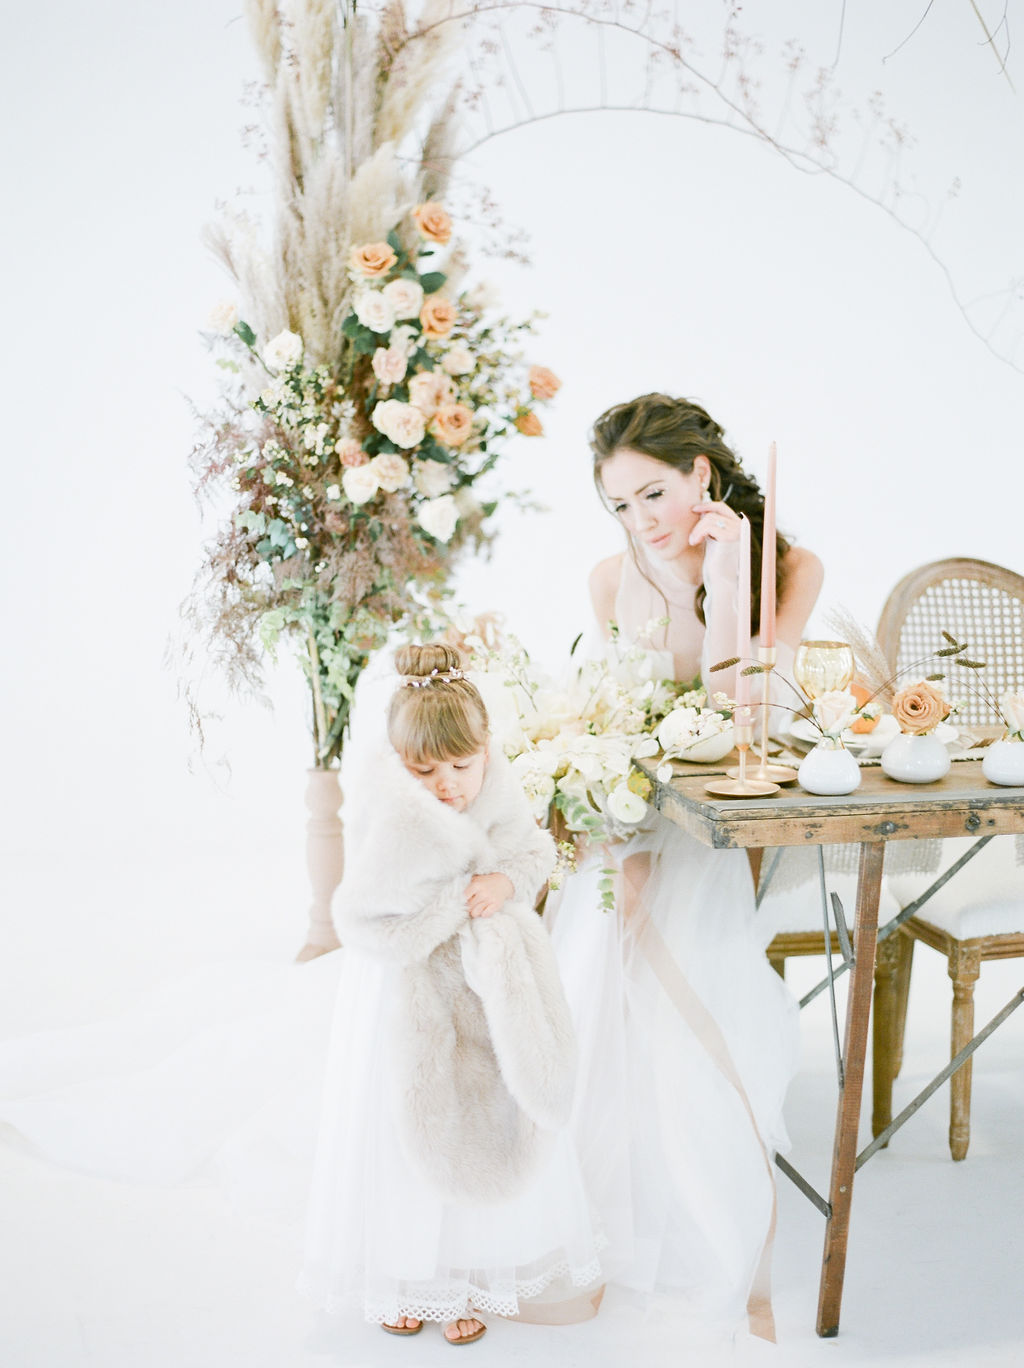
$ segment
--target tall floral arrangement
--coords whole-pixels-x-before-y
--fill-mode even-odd
[[[535,321],[501,318],[480,288],[466,288],[464,252],[444,201],[453,106],[436,97],[460,29],[451,0],[427,0],[414,24],[398,0],[367,16],[353,0],[247,0],[246,9],[267,77],[268,152],[275,172],[275,224],[269,246],[246,216],[228,209],[209,235],[238,292],[211,317],[211,340],[225,378],[217,411],[204,416],[193,460],[198,488],[227,507],[196,584],[189,611],[235,682],[256,683],[264,655],[289,642],[309,682],[315,766],[328,768],[341,753],[357,679],[372,653],[399,623],[426,630],[460,552],[485,545],[496,504],[483,482],[511,437],[543,432],[535,407],[553,397],[560,383],[551,370],[526,364],[522,346]]]

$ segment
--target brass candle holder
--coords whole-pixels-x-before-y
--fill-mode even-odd
[[[707,792],[719,797],[742,797],[767,796],[779,792],[779,784],[749,775],[747,767],[748,753],[754,737],[754,727],[752,717],[753,709],[745,704],[734,710],[733,723],[736,747],[739,754],[739,765],[726,773],[735,776],[709,782],[704,786]]]

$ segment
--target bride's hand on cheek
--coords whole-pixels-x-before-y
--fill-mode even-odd
[[[736,513],[725,503],[713,501],[699,503],[692,506],[692,511],[698,515],[698,520],[688,537],[689,545],[696,546],[710,539],[719,542],[735,542],[739,540],[740,520]]]

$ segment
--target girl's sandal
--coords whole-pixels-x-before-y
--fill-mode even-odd
[[[412,1325],[391,1325],[387,1323],[381,1323],[381,1329],[390,1334],[402,1336],[406,1336],[418,1334],[423,1328],[423,1321],[417,1321]],[[405,1317],[404,1320],[411,1320],[414,1318]]]
[[[459,1318],[459,1320],[475,1321],[480,1328],[470,1333],[451,1340],[448,1336],[446,1331],[452,1325],[458,1326],[459,1321],[451,1322],[445,1329],[445,1341],[454,1346],[469,1344],[481,1338],[486,1332],[487,1327],[474,1316]]]

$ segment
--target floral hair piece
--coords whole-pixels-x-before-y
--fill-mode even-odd
[[[457,680],[462,680],[467,677],[462,670],[457,668],[442,671],[435,668],[427,676],[406,676],[402,681],[402,686],[421,687],[426,687],[435,682],[450,683]]]

